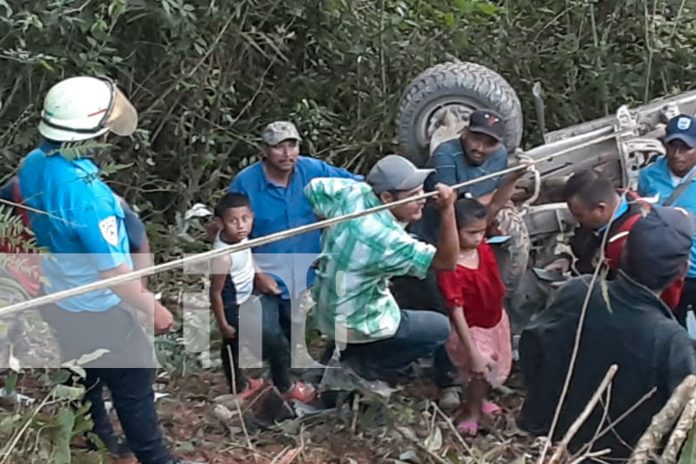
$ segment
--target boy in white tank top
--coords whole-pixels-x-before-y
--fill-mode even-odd
[[[239,307],[252,295],[255,272],[251,248],[217,258],[212,263],[210,294],[211,303],[223,340],[221,354],[224,372],[231,392],[239,395],[240,399],[250,398],[264,387],[265,382],[261,379],[246,378],[239,366],[239,338],[237,333],[239,326]],[[217,249],[247,241],[253,225],[254,216],[248,199],[245,195],[228,193],[221,198],[215,209],[215,220],[218,226],[218,230],[213,247]],[[234,362],[230,364],[230,350]],[[234,368],[234,377],[231,373]]]

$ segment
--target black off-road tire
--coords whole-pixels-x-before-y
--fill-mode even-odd
[[[504,143],[511,154],[520,145],[523,133],[523,114],[518,96],[509,83],[496,72],[484,66],[468,62],[448,62],[431,67],[417,76],[408,86],[402,96],[397,121],[397,134],[402,153],[418,165],[422,165],[427,161],[429,140],[447,106],[452,109],[460,119],[468,120],[468,114],[475,109],[487,108],[496,111],[503,117],[505,124],[505,132]]]

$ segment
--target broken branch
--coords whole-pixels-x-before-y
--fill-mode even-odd
[[[629,460],[629,464],[646,464],[655,450],[658,446],[667,432],[669,431],[680,416],[687,402],[691,397],[696,386],[696,376],[688,375],[677,388],[663,408],[653,418],[650,425],[638,442]]]
[[[692,392],[691,398],[686,405],[669,439],[662,456],[662,464],[667,464],[676,462],[680,450],[683,444],[694,425],[694,420],[696,417],[696,390]]]
[[[548,464],[558,464],[567,449],[569,443],[590,415],[599,401],[603,393],[606,391],[618,370],[618,365],[611,365],[604,378],[591,398],[577,419],[573,423],[568,430],[548,462]]]

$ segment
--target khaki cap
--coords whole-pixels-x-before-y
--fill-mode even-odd
[[[285,140],[295,140],[300,141],[302,140],[296,127],[293,123],[286,121],[276,121],[267,125],[263,131],[262,136],[263,142],[268,145],[273,146],[277,145]]]

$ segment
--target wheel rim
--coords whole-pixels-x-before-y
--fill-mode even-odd
[[[418,145],[423,149],[428,147],[431,138],[436,129],[440,127],[442,119],[448,109],[456,116],[463,121],[467,122],[470,114],[475,110],[484,107],[479,101],[461,96],[445,96],[431,103],[421,111],[416,124],[416,135]]]

